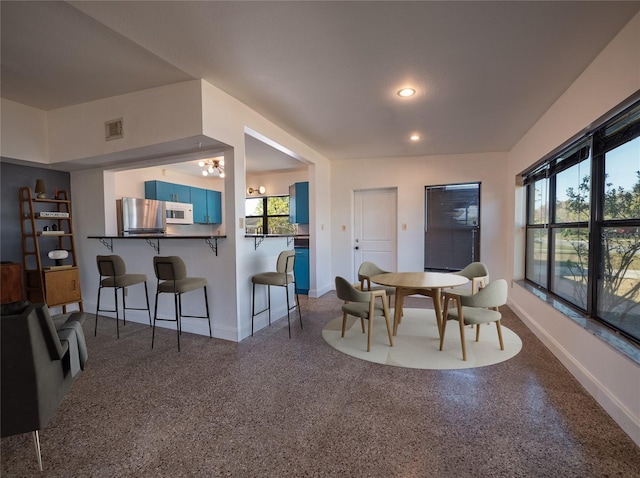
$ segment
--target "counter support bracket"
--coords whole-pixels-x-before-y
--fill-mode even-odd
[[[259,246],[264,240],[264,236],[254,237],[254,251],[255,249],[256,251]]]
[[[146,238],[146,241],[158,254],[160,250],[159,245],[159,239],[156,239],[155,241],[149,238]]]
[[[217,238],[206,238],[205,241],[209,246],[216,256],[218,256],[218,240]],[[215,245],[212,241],[212,239],[215,243]]]
[[[293,242],[294,244],[294,237],[292,236],[287,236],[287,248],[290,247]]]
[[[110,252],[113,253],[113,241],[110,237],[109,239],[105,238],[99,238],[99,242],[109,249]]]

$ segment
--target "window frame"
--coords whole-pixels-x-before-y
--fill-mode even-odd
[[[282,194],[278,195],[273,195],[257,197],[249,197],[245,198],[245,201],[250,199],[253,200],[259,199],[262,200],[263,211],[263,215],[245,215],[245,224],[248,219],[252,219],[257,218],[262,219],[263,229],[262,227],[262,232],[256,232],[256,235],[264,235],[273,234],[269,229],[269,218],[290,218],[290,214],[268,214],[268,200],[271,198],[286,198],[288,203],[290,196],[287,194]]]
[[[630,219],[604,219],[604,208],[606,189],[605,158],[608,152],[640,137],[640,100],[636,94],[621,112],[601,122],[594,128],[558,151],[550,154],[542,161],[521,175],[522,183],[525,188],[525,281],[546,292],[566,305],[616,330],[633,341],[640,344],[640,336],[632,335],[599,315],[600,282],[604,280],[604,262],[605,258],[601,238],[604,231],[609,228],[640,228],[640,218]],[[554,292],[554,275],[555,257],[554,242],[555,231],[567,228],[583,228],[588,230],[588,248],[586,296],[586,307],[576,304]],[[556,208],[558,198],[556,188],[558,174],[573,166],[590,159],[590,171],[589,212],[587,220],[564,223],[556,222]],[[541,279],[546,284],[541,284],[536,281],[535,271],[529,271],[529,258],[535,258],[535,244],[530,244],[530,238],[535,236],[534,230],[546,230],[546,277]],[[546,179],[546,207],[546,222],[535,223],[536,216],[535,211],[535,189],[537,182]]]

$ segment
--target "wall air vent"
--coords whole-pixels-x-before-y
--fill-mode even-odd
[[[107,141],[122,138],[123,136],[123,118],[117,118],[119,119],[112,120],[105,122],[105,138]]]

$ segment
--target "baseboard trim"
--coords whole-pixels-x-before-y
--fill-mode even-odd
[[[623,403],[595,376],[587,369],[560,343],[552,336],[526,311],[518,305],[509,300],[508,305],[525,324],[558,359],[585,389],[605,410],[612,418],[631,438],[640,447],[640,419]]]

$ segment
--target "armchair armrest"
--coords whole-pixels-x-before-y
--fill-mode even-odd
[[[59,339],[57,330],[56,329],[53,320],[50,315],[46,304],[42,304],[36,307],[36,311],[49,353],[52,360],[62,360],[62,359],[68,351],[68,344],[64,347]]]
[[[72,322],[76,322],[80,324],[81,325],[84,323],[85,319],[85,312],[73,312],[66,318],[65,322],[58,327],[56,328],[60,329],[64,327],[64,325],[68,324]]]

